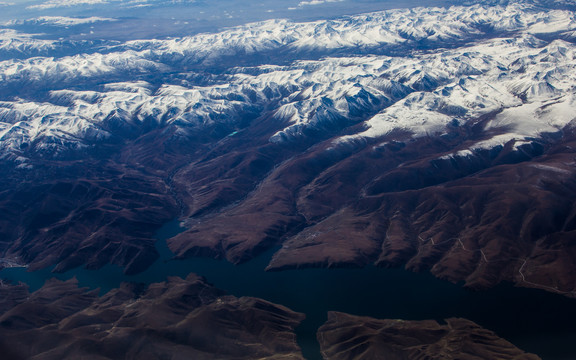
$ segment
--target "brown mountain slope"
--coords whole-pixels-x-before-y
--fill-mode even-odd
[[[273,168],[269,162],[256,160],[254,153],[279,153],[274,144],[246,146],[234,155],[225,152],[210,159],[211,175],[203,174],[195,164],[183,168],[174,178],[176,186],[185,190],[185,203],[191,204],[189,230],[168,241],[170,247],[179,257],[198,256],[224,257],[235,263],[246,261],[270,246],[283,244],[268,266],[271,270],[316,266],[403,266],[416,271],[428,270],[440,277],[455,281],[465,281],[470,287],[490,287],[502,281],[512,281],[521,286],[536,287],[571,296],[576,288],[576,278],[572,270],[576,264],[575,230],[576,172],[576,138],[572,129],[565,129],[562,139],[545,139],[528,144],[507,143],[504,147],[480,151],[465,157],[449,156],[483,137],[472,129],[456,129],[450,136],[398,141],[398,134],[366,143],[336,144],[330,141],[322,142],[302,153],[287,157],[293,151],[287,147]],[[238,161],[232,163],[231,156],[238,157]]]
[[[318,330],[318,337],[324,358],[328,360],[398,360],[437,359],[447,360],[452,359],[465,360],[488,359],[515,360],[538,360],[538,356],[524,352],[505,340],[501,339],[492,332],[483,328],[468,320],[455,318],[447,319],[444,326],[433,320],[416,321],[394,320],[380,320],[367,317],[354,316],[342,313],[332,312],[328,316],[328,321]]]
[[[238,298],[227,295],[211,286],[198,276],[190,275],[187,279],[169,278],[166,282],[153,284],[147,287],[143,285],[126,284],[99,298],[94,291],[78,288],[74,280],[63,282],[53,280],[26,298],[17,299],[0,312],[0,349],[5,349],[2,359],[171,359],[182,358],[205,359],[302,359],[293,330],[303,320],[303,315],[260,299],[246,297]],[[4,285],[0,292],[12,294],[19,287]]]

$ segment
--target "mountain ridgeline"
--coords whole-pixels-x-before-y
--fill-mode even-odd
[[[475,288],[487,288],[504,281],[574,297],[576,288],[574,235],[576,230],[575,141],[573,114],[576,59],[576,18],[571,10],[514,2],[495,4],[396,10],[304,23],[275,19],[221,31],[165,40],[99,41],[53,40],[6,27],[0,37],[0,151],[2,178],[0,182],[0,252],[5,260],[35,269],[52,266],[59,272],[81,266],[96,269],[110,263],[124,267],[127,273],[140,273],[158,259],[152,234],[164,223],[178,216],[189,228],[167,242],[177,257],[208,256],[242,264],[266,250],[279,247],[267,269],[272,270],[308,267],[363,267],[371,264],[422,271]]]

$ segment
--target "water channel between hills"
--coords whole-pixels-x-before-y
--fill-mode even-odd
[[[525,351],[536,353],[544,359],[563,360],[576,359],[576,300],[534,289],[515,288],[509,285],[502,285],[488,291],[478,292],[467,290],[458,285],[437,279],[428,273],[413,273],[400,269],[383,269],[372,267],[361,269],[305,269],[275,272],[264,272],[272,251],[244,264],[236,266],[228,262],[202,258],[182,260],[171,260],[172,254],[164,241],[183,230],[178,221],[170,221],[157,232],[157,247],[161,257],[145,272],[132,276],[123,275],[121,268],[109,265],[97,271],[77,269],[61,274],[54,274],[48,269],[28,273],[25,268],[7,268],[0,272],[0,278],[27,283],[32,291],[41,287],[47,278],[69,279],[76,275],[80,286],[101,289],[101,294],[119,286],[124,281],[151,283],[165,281],[167,276],[187,276],[191,271],[203,276],[213,285],[233,295],[259,297],[306,314],[306,320],[296,329],[298,341],[307,360],[322,359],[316,337],[316,329],[325,322],[327,311],[340,311],[356,315],[409,320],[435,319],[440,320],[451,317],[462,317],[467,318],[497,333]]]

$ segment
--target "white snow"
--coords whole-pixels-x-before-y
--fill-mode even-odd
[[[537,34],[568,34],[576,31],[575,14],[569,11],[546,11],[527,5],[513,3],[507,6],[474,5],[467,7],[402,9],[307,23],[296,23],[286,20],[272,20],[229,29],[219,33],[198,35],[175,39],[130,41],[98,52],[58,57],[37,57],[0,61],[0,86],[9,87],[24,83],[53,90],[48,100],[16,99],[0,103],[0,150],[20,155],[21,144],[45,139],[60,139],[63,144],[83,146],[84,141],[111,137],[104,125],[111,117],[135,126],[144,121],[153,121],[159,126],[200,127],[217,122],[235,122],[246,112],[270,113],[270,119],[283,126],[270,140],[279,142],[303,135],[306,128],[328,129],[341,121],[364,122],[364,128],[359,133],[340,138],[336,143],[386,136],[426,136],[446,133],[448,126],[461,125],[485,115],[496,114],[486,127],[496,135],[449,156],[469,156],[471,151],[497,146],[513,140],[520,144],[547,133],[558,131],[574,120],[576,73],[576,46],[566,40],[540,40]],[[136,74],[142,77],[176,73],[195,76],[184,69],[189,63],[201,68],[221,64],[224,59],[266,57],[283,51],[292,61],[285,64],[235,68],[204,87],[186,81],[162,84],[130,80]],[[50,48],[55,43],[7,29],[0,30],[0,49]],[[100,18],[45,18],[45,22],[66,25],[109,20]],[[417,42],[427,42],[434,46],[428,51],[414,51],[411,46]],[[105,0],[69,0],[58,4],[68,7],[82,2],[99,3]],[[486,37],[482,30],[490,26],[501,32],[497,38]],[[300,55],[319,54],[315,60],[297,61]],[[443,48],[450,41],[458,41],[458,46]],[[77,85],[86,85],[87,90],[70,90]],[[48,1],[42,6],[53,6],[56,2]],[[314,5],[323,1],[311,1],[304,5]]]
[[[16,25],[33,24],[37,24],[57,26],[65,27],[72,26],[87,24],[91,24],[99,22],[112,22],[117,21],[117,19],[92,16],[93,17],[75,17],[53,16],[43,16],[27,20],[14,20],[6,22],[3,25],[8,27]]]
[[[31,5],[27,7],[30,9],[40,9],[40,10],[56,8],[61,7],[67,7],[83,5],[105,4],[109,2],[106,0],[49,0],[37,5]]]

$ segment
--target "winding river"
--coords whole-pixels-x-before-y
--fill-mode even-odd
[[[337,311],[380,318],[398,318],[410,320],[433,319],[439,320],[450,317],[465,317],[495,332],[524,350],[538,354],[545,360],[576,359],[576,300],[534,289],[516,288],[510,285],[501,285],[487,291],[475,292],[435,278],[430,273],[413,273],[400,269],[383,269],[372,267],[361,269],[306,269],[276,272],[264,272],[273,250],[245,264],[236,266],[225,261],[201,258],[174,261],[165,241],[183,230],[177,220],[164,225],[157,233],[157,248],[162,257],[146,271],[134,276],[123,275],[121,268],[110,265],[96,271],[77,269],[61,274],[55,274],[49,269],[29,273],[25,268],[7,268],[0,272],[2,278],[27,283],[32,291],[41,287],[47,278],[71,279],[74,275],[82,286],[101,289],[101,295],[125,281],[150,283],[164,281],[167,276],[185,276],[191,272],[204,276],[210,283],[236,296],[254,296],[284,305],[296,311],[306,313],[306,319],[297,329],[297,336],[305,357],[309,360],[322,359],[316,339],[316,329],[325,322],[327,311]]]

